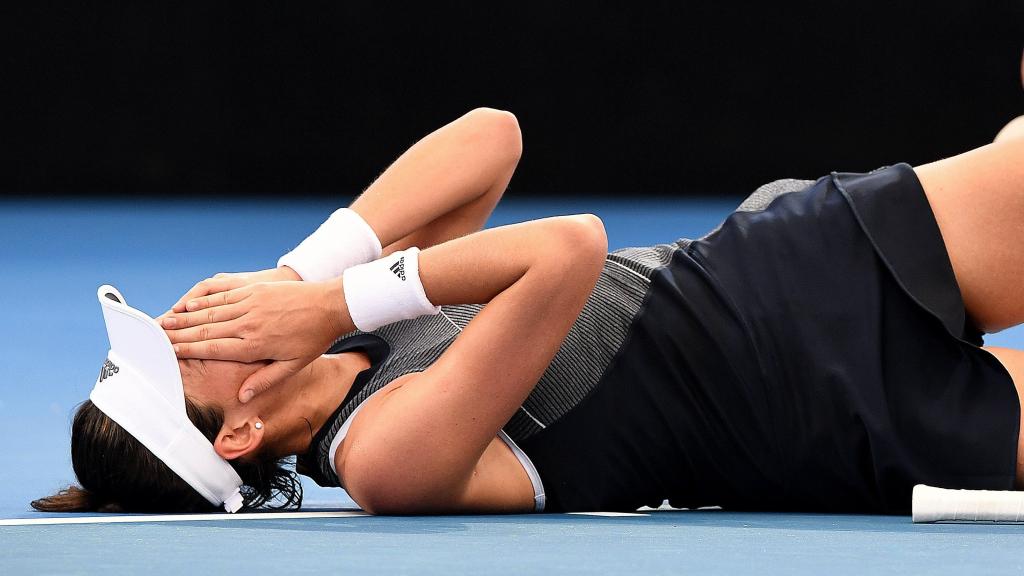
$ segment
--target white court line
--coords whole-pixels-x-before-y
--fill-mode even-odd
[[[589,516],[612,517],[634,517],[647,516],[650,514],[640,513],[616,512],[573,512],[569,515],[585,515]]]
[[[329,512],[318,512],[236,513],[152,515],[121,515],[54,517],[11,519],[0,519],[0,526],[66,525],[77,524],[161,523],[204,521],[267,520],[366,517],[367,513],[360,511],[337,511]],[[604,517],[642,517],[650,514],[619,512],[574,512],[569,515],[578,515]]]
[[[56,525],[73,524],[155,523],[162,523],[196,521],[262,520],[363,517],[369,515],[361,511],[323,511],[319,512],[288,512],[244,513],[229,514],[223,513],[209,514],[139,515],[118,515],[29,518],[21,519],[0,519],[0,526]]]

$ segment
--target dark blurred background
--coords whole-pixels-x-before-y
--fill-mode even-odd
[[[956,2],[809,1],[756,3],[703,0],[624,3],[466,3],[460,7],[376,2],[222,2],[104,3],[33,2],[0,8],[4,31],[0,95],[4,110],[0,138],[0,191],[8,195],[345,195],[357,192],[418,137],[475,106],[492,106],[515,111],[525,134],[525,155],[512,185],[516,194],[738,194],[774,177],[814,177],[832,170],[866,170],[896,161],[924,162],[986,143],[1011,118],[1024,112],[1019,65],[1024,36],[1024,0],[963,0]]]

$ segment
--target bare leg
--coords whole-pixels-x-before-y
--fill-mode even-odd
[[[994,141],[999,142],[1015,138],[1017,139],[1024,138],[1024,115],[1022,115],[1009,122],[997,135]]]
[[[1010,374],[1017,390],[1019,402],[1024,398],[1024,351],[993,347],[985,347],[987,351],[991,353],[1000,361]],[[1018,436],[1016,472],[1015,484],[1017,489],[1024,489],[1024,434]],[[1022,410],[1021,432],[1024,433],[1024,410]]]
[[[1024,137],[1002,140],[966,153],[915,168],[936,218],[958,281],[969,317],[985,332],[994,332],[1024,322]]]
[[[1024,115],[1022,115],[1009,122],[996,136],[995,141],[999,141],[1010,138],[1020,138],[1024,137]],[[1021,73],[1022,85],[1024,85],[1024,57],[1022,57],[1021,66]]]

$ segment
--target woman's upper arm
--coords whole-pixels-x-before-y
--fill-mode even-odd
[[[374,511],[428,512],[449,510],[463,501],[469,480],[483,451],[528,395],[553,358],[591,292],[606,256],[606,240],[599,219],[583,216],[558,229],[558,238],[551,238],[551,253],[490,301],[435,364],[380,402],[372,420],[367,419],[351,446],[346,467],[346,485],[357,502]]]

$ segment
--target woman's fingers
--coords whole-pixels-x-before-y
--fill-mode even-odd
[[[187,311],[188,302],[204,296],[235,289],[248,285],[260,282],[295,281],[301,281],[301,277],[293,270],[286,266],[252,272],[220,273],[198,283],[194,286],[174,304],[171,311],[179,313]]]
[[[224,292],[230,290],[243,286],[247,283],[240,275],[233,275],[221,273],[212,278],[209,278],[198,283],[177,301],[172,308],[173,312],[181,313],[186,311],[188,302],[207,295]]]
[[[298,372],[312,361],[312,357],[273,362],[261,368],[249,376],[241,385],[238,396],[240,402],[245,403],[257,395],[269,389]]]
[[[166,330],[175,331],[202,325],[227,322],[244,316],[249,308],[243,304],[236,303],[216,306],[191,312],[165,314],[159,318],[160,325]]]
[[[196,325],[192,327],[165,331],[172,344],[199,342],[203,341],[228,338],[233,339],[243,339],[247,336],[239,322],[230,321]]]
[[[187,300],[185,304],[187,312],[194,312],[206,309],[212,307],[225,306],[243,301],[251,295],[252,291],[252,287],[247,284],[239,288],[219,292],[208,295]]]
[[[199,342],[179,343],[173,345],[175,353],[178,358],[192,358],[208,360],[225,360],[249,363],[260,359],[259,355],[256,350],[254,341],[237,338],[218,338]]]

